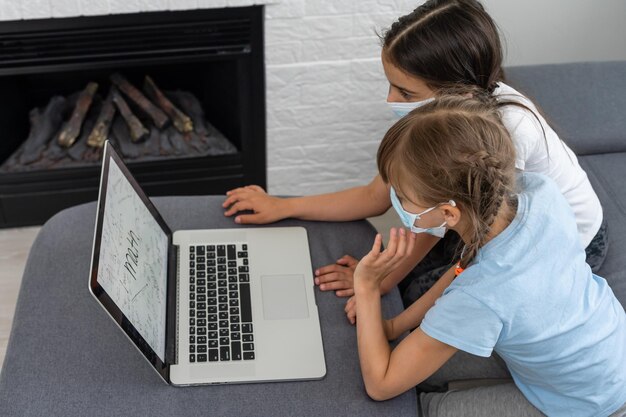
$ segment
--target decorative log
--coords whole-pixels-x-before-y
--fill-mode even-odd
[[[42,114],[38,109],[33,109],[30,113],[30,118],[31,128],[29,135],[24,144],[19,162],[22,164],[29,164],[39,160],[43,151],[58,130],[62,124],[63,115],[67,107],[67,101],[64,97],[58,96],[54,96],[50,100]]]
[[[83,156],[89,147],[87,144],[87,140],[95,125],[96,120],[102,109],[103,101],[101,97],[97,94],[95,94],[89,116],[85,118],[81,134],[72,147],[66,150],[67,154],[72,161],[81,163],[84,159]]]
[[[182,133],[192,132],[194,128],[191,118],[185,114],[174,105],[157,86],[151,78],[150,76],[145,76],[143,89],[147,96],[161,108],[170,118],[173,122],[175,128]]]
[[[155,157],[160,155],[160,146],[161,148],[160,141],[161,141],[160,136],[160,132],[156,126],[152,126],[150,129],[150,137],[146,140],[144,150],[144,155]]]
[[[147,98],[125,78],[120,73],[115,73],[110,76],[111,81],[131,100],[143,111],[148,115],[159,129],[163,129],[168,124],[169,120],[168,116],[158,107]]]
[[[98,84],[94,82],[90,82],[80,94],[73,112],[70,118],[61,130],[58,136],[58,143],[65,148],[71,147],[80,134],[82,125],[92,103],[94,95],[98,88]]]
[[[175,150],[172,145],[169,139],[169,135],[168,135],[167,131],[161,131],[159,132],[160,142],[160,155],[163,156],[168,156],[173,155],[175,154]]]
[[[99,148],[103,147],[109,133],[110,128],[116,112],[116,108],[113,102],[113,88],[111,88],[104,102],[96,123],[87,140],[87,145],[93,147]]]
[[[149,131],[145,128],[141,122],[132,112],[124,99],[116,88],[112,87],[111,89],[112,99],[120,113],[126,122],[131,135],[131,140],[134,142],[138,142],[149,134]]]
[[[174,101],[176,101],[179,106],[192,120],[195,132],[199,134],[201,137],[209,134],[209,133],[202,106],[193,94],[183,91],[177,91],[170,95],[172,95]]]
[[[140,156],[143,143],[128,140],[128,130],[122,118],[116,118],[112,126],[111,133],[111,137],[115,138],[116,148],[125,159],[135,159]]]
[[[236,147],[220,132],[206,120],[202,106],[198,99],[191,93],[183,91],[178,91],[171,95],[173,100],[177,103],[182,110],[191,117],[194,123],[194,134],[201,143],[200,148],[207,154],[215,155],[237,153]]]

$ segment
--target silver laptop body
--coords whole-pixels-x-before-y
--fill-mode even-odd
[[[287,380],[321,379],[326,371],[306,230],[300,227],[281,227],[171,231],[108,141],[105,145],[89,287],[92,294],[162,378],[168,383],[179,386],[215,383],[240,383]]]

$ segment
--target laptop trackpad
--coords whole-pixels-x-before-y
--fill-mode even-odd
[[[304,277],[301,275],[267,275],[261,277],[263,301],[264,318],[267,320],[276,320],[305,319],[309,317],[309,311],[307,303],[306,290],[304,284]]]

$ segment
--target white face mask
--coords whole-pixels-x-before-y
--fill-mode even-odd
[[[431,102],[436,99],[433,97],[424,100],[413,102],[387,102],[387,103],[395,114],[399,117],[403,117],[415,109]]]
[[[415,222],[421,218],[425,214],[435,209],[438,205],[427,209],[420,213],[414,214],[406,211],[402,206],[392,186],[389,193],[390,195],[392,205],[401,219],[405,227],[409,229],[414,233],[427,233],[437,237],[441,238],[445,235],[447,222],[445,220],[440,226],[428,228],[423,228],[415,226]],[[456,203],[452,200],[447,201],[449,202],[439,204],[449,204],[455,207]]]

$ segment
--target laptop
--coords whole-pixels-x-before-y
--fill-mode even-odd
[[[242,383],[271,381],[321,379],[326,373],[326,369],[306,229],[299,227],[278,227],[171,231],[109,142],[104,147],[89,286],[90,292],[158,374],[169,384],[179,386],[220,383]]]

